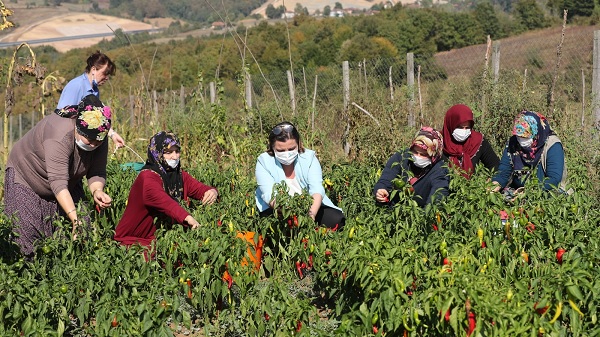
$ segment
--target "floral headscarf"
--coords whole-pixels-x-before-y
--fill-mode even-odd
[[[548,137],[554,133],[550,127],[545,117],[537,112],[523,111],[516,117],[513,128],[513,136],[509,141],[509,149],[513,162],[514,170],[522,170],[525,165],[532,167],[536,166],[540,159],[544,145]],[[532,138],[533,142],[530,148],[522,148],[515,137]]]
[[[180,201],[183,195],[183,180],[180,167],[179,165],[174,169],[167,164],[163,154],[165,150],[173,146],[181,147],[179,140],[175,134],[171,132],[161,131],[152,137],[148,146],[147,153],[148,157],[145,165],[141,170],[148,169],[153,170],[161,176],[165,190],[175,201]]]
[[[412,143],[411,148],[416,147],[426,150],[429,157],[433,163],[437,162],[441,158],[443,149],[443,138],[440,132],[428,126],[423,126],[420,130],[416,135]]]
[[[74,119],[76,120],[76,132],[90,140],[94,140],[103,141],[111,127],[111,119],[112,115],[110,107],[106,106],[99,100],[97,96],[90,94],[82,99],[78,105],[71,105],[54,111],[62,117]]]

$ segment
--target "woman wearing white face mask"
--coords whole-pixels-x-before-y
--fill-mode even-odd
[[[258,185],[255,196],[257,206],[262,216],[267,216],[273,213],[273,209],[276,205],[276,196],[272,195],[273,186],[277,183],[284,182],[288,185],[290,195],[301,194],[306,187],[314,202],[306,213],[321,226],[340,229],[345,223],[345,218],[340,208],[336,207],[325,193],[323,185],[322,170],[314,151],[304,148],[297,130],[290,122],[284,122],[275,126],[269,134],[267,151],[259,156],[256,166],[256,177]]]
[[[15,241],[19,246],[22,254],[29,256],[35,254],[35,242],[51,236],[56,230],[52,222],[60,215],[72,221],[74,232],[78,221],[78,214],[77,202],[85,196],[80,182],[83,177],[87,178],[88,185],[97,206],[103,209],[110,206],[112,200],[103,190],[105,182],[108,147],[105,138],[111,125],[111,109],[103,105],[95,95],[88,95],[77,105],[67,107],[42,119],[13,146],[7,163],[5,179],[5,213],[10,216],[16,216],[15,231],[18,236]]]
[[[189,226],[194,230],[200,224],[180,205],[180,201],[187,201],[191,198],[201,200],[203,204],[211,204],[215,202],[218,196],[217,190],[198,181],[180,167],[180,143],[176,135],[170,132],[161,131],[152,137],[148,146],[148,157],[144,166],[131,187],[127,205],[123,215],[116,228],[114,239],[127,246],[138,244],[144,247],[150,248],[156,231],[155,218],[158,217],[168,225],[175,223]]]
[[[498,172],[493,178],[493,182],[496,186],[494,190],[498,191],[505,188],[516,189],[521,189],[534,173],[543,189],[548,190],[557,189],[565,191],[567,174],[564,152],[561,141],[550,127],[545,117],[537,112],[522,111],[515,120],[512,135],[509,139],[503,153]]]
[[[398,200],[390,199],[391,192],[395,187],[392,181],[397,178],[402,180],[414,191],[413,198],[421,208],[431,203],[435,202],[448,195],[449,179],[447,170],[442,159],[443,138],[439,132],[430,127],[422,127],[414,139],[409,149],[394,154],[388,161],[378,181],[375,185],[373,191],[376,201],[382,204],[393,204]]]
[[[491,170],[496,170],[499,163],[499,159],[488,141],[484,138],[482,134],[473,129],[474,122],[472,110],[467,106],[462,104],[458,104],[451,107],[446,113],[444,120],[443,132],[444,140],[444,159],[454,168],[459,169],[461,174],[467,178],[471,177],[478,163],[482,163],[487,168]]]
[[[92,94],[100,99],[100,94],[99,87],[106,83],[116,72],[116,66],[107,55],[97,51],[86,59],[86,65],[85,72],[81,75],[69,81],[62,91],[61,95],[58,102],[56,110],[59,111],[64,107],[72,105],[76,105],[86,96]],[[114,142],[118,148],[125,145],[123,138],[111,128],[108,135]]]

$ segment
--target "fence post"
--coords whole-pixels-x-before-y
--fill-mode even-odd
[[[210,100],[211,104],[215,104],[216,100],[216,91],[215,82],[211,82],[209,83],[210,95]]]
[[[246,109],[251,109],[252,107],[252,90],[253,92],[252,86],[251,75],[247,72],[246,71],[245,86],[245,93]]]
[[[492,64],[494,76],[494,83],[497,83],[499,78],[500,60],[500,41],[494,41],[493,45],[493,49]]]
[[[180,92],[180,108],[181,110],[185,109],[185,89],[183,85],[181,85]]]
[[[592,86],[592,110],[595,117],[594,124],[597,129],[600,129],[600,30],[594,31],[593,50],[593,63]]]
[[[390,66],[389,69],[389,75],[388,73],[389,79],[390,93],[390,97],[391,101],[394,101],[394,91],[392,75],[392,66]]]
[[[296,108],[295,89],[294,82],[290,69],[285,72],[287,73],[288,85],[290,97],[290,102],[292,111],[292,115],[295,116],[296,112]]]
[[[414,80],[415,82],[414,73],[414,53],[407,53],[407,74],[408,96],[409,94],[408,101],[408,125],[410,128],[414,128],[416,123],[415,122],[414,105],[415,107]]]
[[[349,104],[350,98],[350,85],[349,62],[344,60],[342,67],[343,73],[343,115],[346,119],[346,126],[343,137],[343,146],[345,155],[348,156],[350,152],[351,146],[351,140],[349,139],[350,127],[350,117],[348,111]]]

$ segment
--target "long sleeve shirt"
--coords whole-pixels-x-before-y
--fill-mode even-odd
[[[114,239],[125,245],[139,244],[145,246],[150,246],[152,242],[155,238],[154,234],[156,230],[154,219],[159,216],[163,215],[171,219],[176,223],[181,224],[189,214],[184,208],[165,191],[162,179],[159,174],[151,170],[142,170],[134,182],[131,188],[126,208],[123,215],[116,228],[115,232]],[[182,170],[183,184],[183,199],[186,200],[190,198],[201,200],[204,196],[205,192],[214,188],[206,185],[198,181],[186,172]]]
[[[449,181],[448,171],[443,160],[439,160],[412,186],[414,189],[414,194],[413,198],[420,207],[424,207],[430,203],[435,202],[448,195]],[[373,193],[375,195],[379,189],[384,189],[390,192],[395,188],[392,182],[395,178],[399,178],[408,183],[409,179],[409,171],[411,170],[410,151],[407,150],[402,153],[397,152],[388,160],[379,180],[374,186]]]
[[[15,183],[27,186],[40,196],[46,198],[54,198],[56,194],[65,189],[71,191],[83,177],[87,178],[89,184],[96,182],[105,183],[108,149],[108,145],[106,141],[94,151],[85,151],[78,148],[75,144],[75,120],[61,117],[53,113],[42,119],[13,146],[6,166],[15,168]]]

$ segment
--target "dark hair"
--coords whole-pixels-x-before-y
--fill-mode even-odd
[[[296,140],[298,144],[298,152],[303,154],[305,150],[301,141],[299,133],[296,128],[292,123],[288,122],[282,122],[274,126],[269,135],[267,147],[266,151],[269,155],[274,156],[274,145],[276,141],[284,142],[290,139]]]
[[[96,67],[98,69],[102,68],[103,66],[108,65],[105,71],[105,75],[109,75],[113,76],[116,72],[116,66],[110,58],[106,54],[102,53],[99,50],[87,58],[87,64],[85,69],[86,73],[90,72],[92,67]]]

